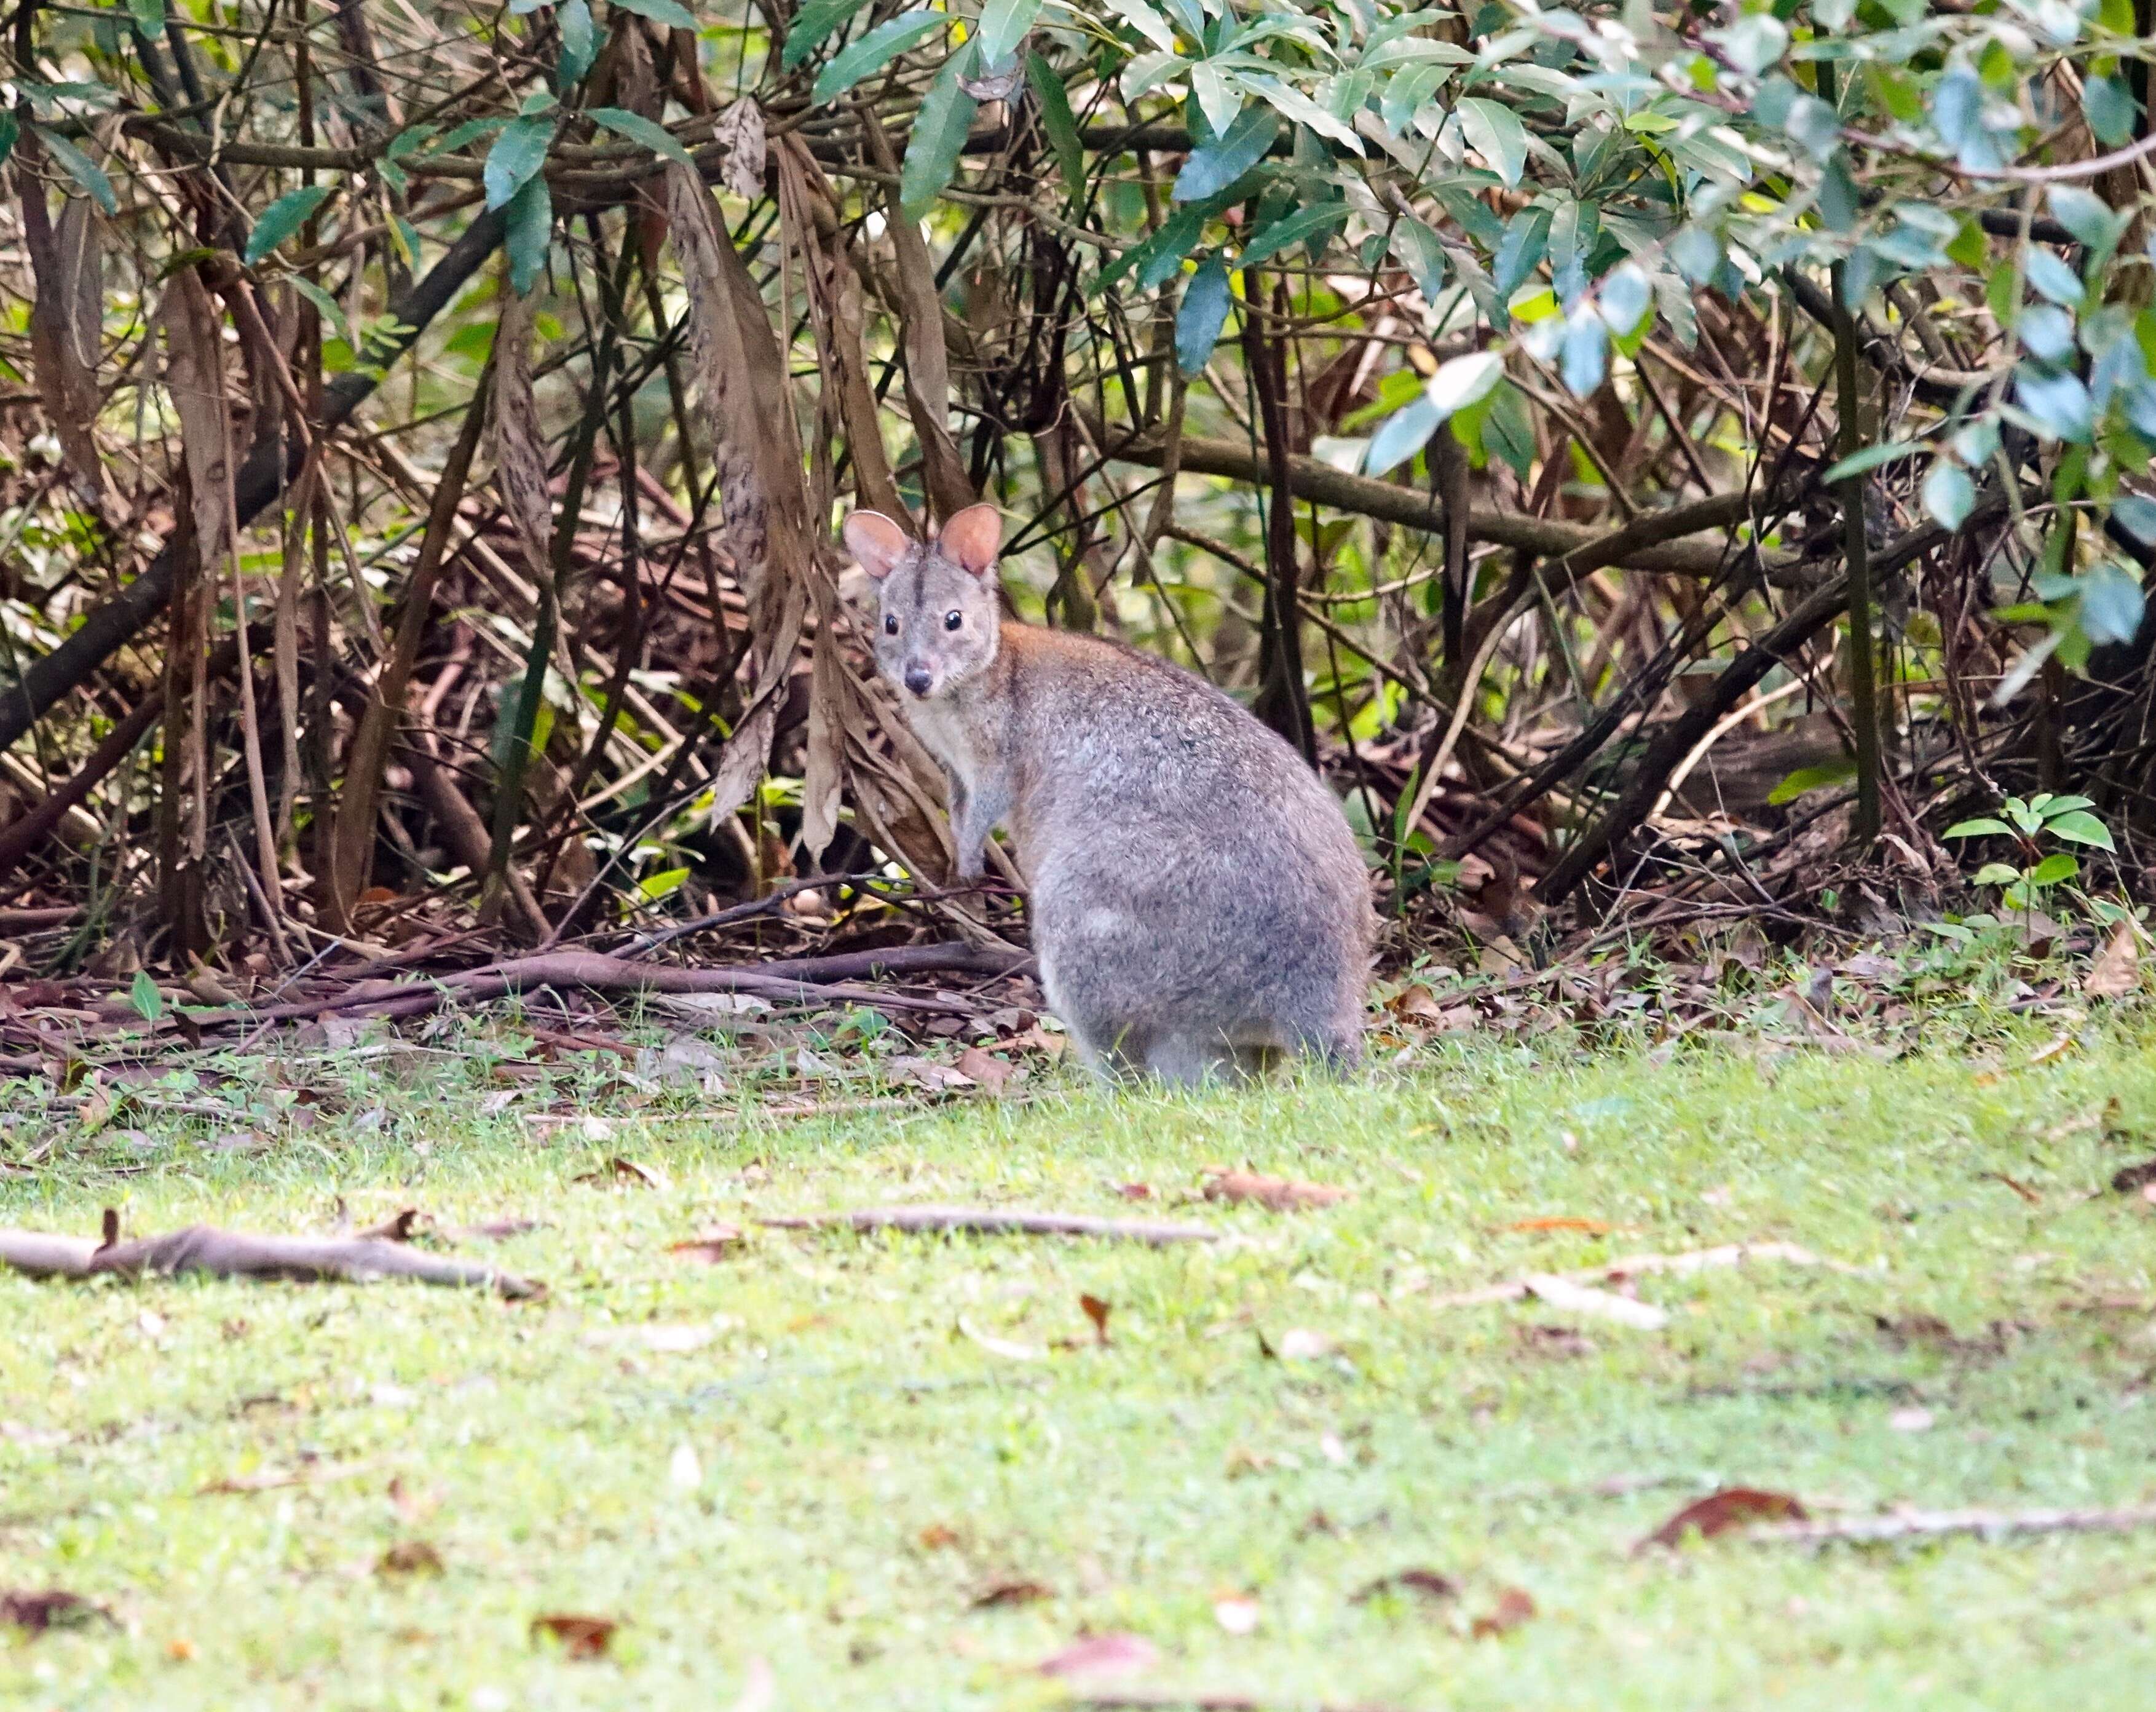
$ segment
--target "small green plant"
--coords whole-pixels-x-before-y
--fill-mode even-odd
[[[2013,910],[2033,912],[2042,892],[2078,877],[2080,864],[2071,852],[2049,847],[2061,841],[2113,851],[2116,846],[2106,825],[2091,810],[2094,805],[2087,797],[2041,793],[2027,799],[2010,796],[2000,809],[2002,817],[1977,817],[1957,823],[1941,835],[1947,840],[1994,835],[2013,838],[2019,848],[2021,866],[2004,861],[1989,861],[1973,877],[1975,885],[2002,887],[2002,902]]]

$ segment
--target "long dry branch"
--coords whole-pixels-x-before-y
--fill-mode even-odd
[[[859,1005],[921,1011],[943,1011],[947,1005],[871,988],[837,984],[836,977],[930,972],[1003,974],[1021,969],[1029,959],[1026,954],[950,943],[771,963],[745,968],[693,969],[648,964],[593,952],[560,951],[505,961],[434,979],[367,982],[323,998],[285,1005],[255,1013],[239,1010],[198,1019],[201,1025],[282,1022],[346,1011],[398,1019],[424,1015],[449,1001],[472,1003],[545,988],[574,988],[617,993],[706,994],[741,993],[779,1003]]]
[[[0,1265],[33,1276],[81,1279],[108,1273],[131,1278],[198,1271],[218,1276],[311,1282],[367,1282],[401,1277],[436,1285],[488,1288],[517,1300],[543,1294],[543,1286],[495,1267],[461,1262],[378,1238],[290,1237],[233,1231],[197,1225],[162,1236],[110,1242],[13,1229],[0,1229]]]
[[[1687,541],[1684,537],[1732,530],[1764,506],[1760,496],[1740,492],[1720,495],[1643,516],[1613,531],[1486,507],[1470,512],[1470,538],[1561,562],[1566,577],[1575,579],[1611,566],[1705,578],[1725,573],[1732,558],[1722,542]],[[1296,498],[1435,533],[1444,529],[1443,508],[1414,489],[1344,471],[1312,456],[1291,456],[1286,460],[1287,484]],[[1183,472],[1217,476],[1263,486],[1273,479],[1268,460],[1232,440],[1183,435],[1174,447],[1174,465]],[[1154,429],[1121,440],[1091,424],[1113,459],[1150,468],[1167,468],[1171,449],[1166,437]],[[1784,555],[1762,555],[1770,573],[1787,568]]]

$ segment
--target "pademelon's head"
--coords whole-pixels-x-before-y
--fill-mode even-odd
[[[995,568],[1000,547],[1001,519],[993,505],[972,506],[951,518],[933,542],[916,542],[894,521],[879,513],[857,511],[847,518],[841,532],[847,548],[878,586],[879,604],[875,638],[878,663],[884,674],[914,700],[927,701],[949,695],[987,671],[997,652],[999,623]]]

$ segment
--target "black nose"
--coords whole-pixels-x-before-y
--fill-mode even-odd
[[[926,697],[932,686],[933,681],[932,672],[924,666],[911,666],[904,673],[904,682],[908,690],[917,696]]]

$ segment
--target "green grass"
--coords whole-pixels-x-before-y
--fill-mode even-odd
[[[1070,1692],[1029,1668],[1084,1630],[1135,1632],[1161,1650],[1148,1685],[1420,1709],[2143,1707],[2156,1676],[2156,1535],[1799,1550],[1719,1540],[1672,1555],[1630,1548],[1681,1504],[1722,1482],[1794,1492],[1815,1509],[2123,1504],[2156,1499],[2156,1216],[2105,1187],[2116,1168],[2156,1150],[2156,1067],[2147,1021],[2091,1024],[2075,1050],[2031,1066],[2050,1031],[1997,1034],[1979,1054],[1770,1053],[1742,1040],[1666,1051],[1455,1040],[1351,1086],[1295,1083],[1198,1099],[1104,1095],[1049,1076],[1024,1100],[788,1122],[694,1115],[580,1075],[555,1102],[614,1114],[611,1140],[526,1123],[546,1088],[487,1115],[505,1081],[490,1046],[253,1066],[257,1080],[172,1096],[265,1109],[274,1086],[321,1089],[320,1120],[253,1153],[214,1149],[215,1115],[119,1116],[144,1134],[61,1145],[32,1174],[0,1176],[0,1223],[90,1231],[109,1203],[139,1232],[203,1221],[260,1230],[324,1229],[341,1195],[360,1223],[415,1204],[450,1225],[523,1216],[540,1229],[464,1247],[547,1282],[537,1304],[410,1286],[0,1283],[0,1587],[66,1586],[109,1607],[116,1624],[0,1639],[0,1704],[34,1708],[724,1708],[762,1656],[786,1709],[1048,1707]],[[903,1200],[949,1200],[1206,1220],[1239,1241],[1163,1250],[1020,1237],[951,1241],[757,1230],[752,1216]],[[1642,1283],[1672,1320],[1661,1334],[1578,1320],[1534,1303],[1445,1307],[1442,1293],[1623,1253],[1774,1237],[1863,1271],[1781,1266]],[[1241,1163],[1354,1189],[1351,1202],[1292,1215],[1178,1202],[1209,1164]],[[580,1663],[529,1637],[533,1617],[560,1611],[622,1619],[608,1657]],[[666,1246],[720,1220],[751,1226],[746,1248],[717,1267],[675,1258]],[[1353,1597],[1376,1578],[1419,1566],[1459,1585],[1449,1604]],[[667,1190],[579,1183],[610,1154],[661,1167]],[[1513,1586],[1538,1614],[1494,1639],[1471,1629]],[[441,1576],[384,1573],[385,1550],[422,1540],[439,1554]],[[203,1488],[271,1468],[312,1476],[290,1487],[220,1495]],[[1229,1634],[1214,1611],[1224,1594],[1256,1600],[1256,1632]],[[1609,1236],[1507,1228],[1558,1215],[1609,1221]],[[1274,1360],[1290,1330],[1322,1333],[1333,1355]],[[1109,1347],[1090,1348],[1085,1293],[1111,1302]],[[1050,1596],[976,1611],[983,1592],[1024,1581]],[[980,1337],[1050,1348],[1037,1361],[996,1353]]]

